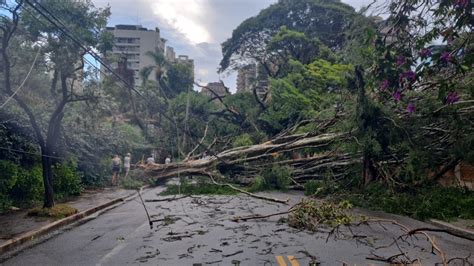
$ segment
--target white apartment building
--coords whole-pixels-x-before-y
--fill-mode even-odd
[[[134,70],[134,81],[135,87],[139,87],[142,83],[139,72],[145,67],[155,65],[154,60],[146,54],[149,51],[154,51],[158,48],[164,55],[165,51],[165,39],[161,38],[159,28],[155,28],[155,30],[150,30],[139,25],[117,25],[114,27],[107,27],[107,30],[113,34],[115,38],[115,43],[111,54],[118,56],[116,57],[126,56],[127,60],[127,68]],[[113,69],[117,67],[117,64],[112,64]]]

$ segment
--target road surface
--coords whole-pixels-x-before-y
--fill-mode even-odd
[[[320,232],[312,233],[296,230],[283,223],[278,222],[280,217],[273,217],[264,221],[232,222],[229,218],[257,213],[262,214],[287,210],[293,204],[298,202],[302,196],[297,193],[271,193],[275,197],[292,199],[290,205],[284,205],[263,201],[242,195],[232,196],[209,196],[189,197],[173,201],[145,202],[153,219],[157,221],[151,230],[143,208],[138,198],[106,212],[84,223],[73,226],[45,238],[35,245],[0,260],[2,265],[119,265],[132,264],[155,265],[307,265],[314,260],[324,265],[341,265],[345,262],[349,265],[383,264],[384,263],[366,259],[376,255],[387,257],[401,253],[396,245],[380,249],[375,248],[390,244],[401,232],[398,227],[387,225],[362,226],[352,229],[357,238],[342,235],[337,239],[327,238],[329,229],[324,229]],[[433,234],[437,243],[444,251],[448,257],[464,257],[474,252],[472,242],[441,234]],[[418,258],[425,266],[440,262],[440,257],[432,254],[430,245],[420,237],[415,243],[401,242],[399,247],[406,252],[410,259]],[[383,218],[394,218],[410,227],[431,226],[408,218],[383,214],[376,214]],[[145,200],[164,198],[156,196],[163,188],[155,188],[144,191],[143,196]]]

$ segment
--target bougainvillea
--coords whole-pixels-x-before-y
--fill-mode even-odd
[[[424,93],[436,91],[439,100],[445,104],[452,104],[460,100],[463,95],[458,92],[454,91],[455,83],[471,71],[474,60],[470,46],[472,41],[472,29],[474,25],[474,19],[472,13],[472,3],[468,0],[446,0],[442,1],[428,0],[395,0],[379,4],[378,6],[387,8],[374,8],[388,18],[379,24],[381,34],[374,41],[377,54],[371,74],[374,79],[374,86],[385,100],[390,100],[398,103],[403,101],[409,90]],[[407,107],[406,110],[410,113],[415,112],[414,103],[407,98],[403,104]]]

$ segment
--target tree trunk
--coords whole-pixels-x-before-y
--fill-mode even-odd
[[[53,185],[52,180],[53,182],[52,163],[51,153],[50,150],[46,147],[41,149],[42,155],[42,166],[43,174],[44,190],[45,188],[44,195],[44,201],[43,208],[50,208],[54,206],[54,196]]]
[[[367,120],[368,102],[367,97],[365,91],[365,82],[363,78],[363,70],[361,66],[356,66],[355,69],[356,84],[358,92],[357,108],[358,130],[360,135],[365,134],[367,131],[368,124]],[[372,164],[371,157],[365,147],[362,147],[363,151],[363,165],[362,176],[365,186],[374,180],[375,176],[375,170]]]

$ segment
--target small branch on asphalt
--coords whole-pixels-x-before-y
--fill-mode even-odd
[[[186,198],[191,197],[191,195],[183,195],[185,196],[177,197],[175,196],[170,198],[156,199],[148,199],[144,201],[146,202],[165,202],[163,201],[169,202],[177,200],[180,200]]]
[[[236,187],[228,183],[219,183],[215,181],[214,176],[214,175],[208,172],[206,174],[209,176],[213,184],[221,186],[226,186],[234,190],[252,197],[263,200],[280,203],[284,204],[288,204],[289,200],[289,198],[285,200],[278,199],[276,198],[272,198],[264,196],[254,194],[244,190]]]

